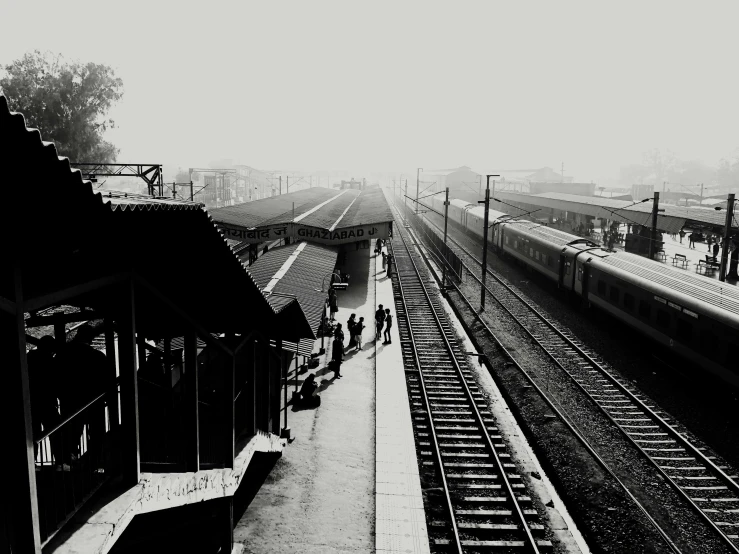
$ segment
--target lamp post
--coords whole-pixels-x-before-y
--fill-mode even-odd
[[[422,168],[417,168],[417,179],[416,196],[416,200],[415,213],[418,214],[418,210],[419,192],[419,187],[420,171],[424,169]]]
[[[724,282],[726,277],[726,269],[728,258],[728,251],[731,234],[731,224],[733,216],[734,205],[735,197],[735,193],[729,193],[727,201],[727,210],[722,247],[721,259],[719,273],[719,280]]]
[[[655,192],[653,200],[652,220],[651,239],[649,243],[649,258],[652,260],[655,252],[655,247],[657,231],[657,216],[659,211],[665,211],[659,209],[659,192]]]
[[[485,307],[485,294],[486,290],[485,285],[486,280],[487,258],[487,243],[488,231],[489,213],[490,191],[490,177],[498,177],[501,175],[493,175],[487,174],[486,190],[484,204],[485,204],[483,232],[483,251],[481,285],[481,293],[480,312],[484,311]],[[478,203],[482,203],[479,200]]]
[[[445,290],[446,282],[446,274],[447,242],[448,217],[449,197],[449,187],[446,187],[446,196],[444,204],[445,208],[444,213],[444,244],[445,248],[444,253],[445,261],[442,265],[443,272],[442,277],[442,290]]]

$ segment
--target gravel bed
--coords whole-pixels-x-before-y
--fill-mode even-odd
[[[684,552],[725,552],[723,544],[706,527],[702,520],[663,479],[648,461],[630,445],[624,437],[591,401],[585,398],[578,388],[568,379],[562,377],[561,370],[554,365],[546,354],[537,347],[512,319],[489,298],[489,306],[485,320],[522,365],[539,380],[541,386],[560,403],[562,411],[570,414],[576,425],[616,473],[627,485],[658,522],[680,546]],[[463,291],[468,297],[476,299],[479,295],[479,289],[473,279],[463,285]]]

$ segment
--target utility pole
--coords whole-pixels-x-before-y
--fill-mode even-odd
[[[444,204],[445,208],[444,213],[444,240],[445,250],[444,252],[445,262],[443,265],[442,286],[442,290],[444,290],[446,285],[446,268],[447,240],[448,218],[449,194],[449,187],[446,187],[446,196]]]
[[[652,220],[651,239],[649,243],[649,258],[652,260],[655,252],[655,246],[657,231],[657,217],[659,209],[659,192],[655,192],[654,194],[652,216]]]
[[[484,204],[485,204],[483,234],[483,241],[481,291],[480,312],[484,311],[485,307],[485,300],[486,290],[485,286],[487,266],[487,250],[489,218],[490,188],[490,177],[497,177],[500,175],[487,175],[486,190]],[[482,203],[479,200],[478,203]]]
[[[704,186],[702,182],[701,184],[701,189],[700,202],[700,206],[702,206],[703,198]]]
[[[564,181],[564,164],[562,161],[561,166],[561,183],[565,182]]]
[[[722,244],[722,249],[719,276],[719,281],[725,282],[727,261],[728,261],[729,246],[731,234],[731,224],[733,217],[733,213],[735,197],[735,193],[730,193],[727,200],[726,217],[724,233]]]
[[[663,190],[662,192],[664,195],[665,191],[666,181],[663,181]]]
[[[478,177],[479,185],[478,192],[478,196],[482,196],[482,191],[481,187],[482,175],[479,175]]]
[[[418,204],[419,200],[419,185],[420,171],[424,169],[422,168],[417,168],[417,177],[416,198],[416,206],[415,213],[418,214],[418,210],[419,208]]]
[[[281,196],[282,192],[282,176],[279,176],[279,193]]]
[[[286,193],[289,192],[289,176],[286,176]]]
[[[405,190],[405,194],[403,195],[404,199],[404,211],[403,216],[406,223],[407,225],[407,180],[406,178]],[[400,185],[402,188],[402,181],[401,179]]]

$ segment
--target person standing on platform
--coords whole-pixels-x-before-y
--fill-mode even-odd
[[[384,333],[385,341],[383,344],[391,344],[391,331],[393,319],[389,309],[386,309],[385,312],[386,313],[385,320],[385,329]]]
[[[330,317],[330,321],[335,321],[335,315],[338,310],[337,300],[337,296],[335,291],[332,287],[329,291],[329,299]]]
[[[343,340],[337,335],[334,339],[332,347],[332,356],[331,365],[333,365],[334,377],[337,378],[341,378],[340,370],[343,357],[344,353]],[[343,338],[343,332],[342,335]]]
[[[380,304],[375,314],[376,326],[376,335],[375,339],[378,340],[380,339],[382,330],[384,324],[385,316],[385,312],[382,304]]]
[[[709,233],[706,238],[707,248],[709,255],[712,249],[713,237],[713,235]]]
[[[347,348],[348,349],[356,345],[355,338],[355,327],[356,323],[355,319],[357,314],[351,314],[350,318],[347,321],[347,331],[350,338],[348,343]]]
[[[385,251],[383,250],[382,254],[381,252],[382,258],[382,267],[384,271],[386,268],[387,259],[387,255]]]
[[[691,233],[688,238],[689,238],[689,248],[694,249],[695,247],[695,234],[696,233],[692,232]]]
[[[714,258],[718,258],[720,247],[719,241],[717,240],[713,245],[713,256]]]
[[[360,317],[358,322],[355,325],[353,330],[354,336],[354,341],[356,345],[356,350],[358,351],[362,350],[362,332],[365,327],[364,322],[364,318]]]
[[[683,238],[684,238],[686,233],[685,233],[684,229],[681,228],[679,232],[680,242],[681,245],[683,242]]]
[[[392,275],[392,265],[394,260],[392,255],[388,254],[387,258],[387,262],[386,275],[389,279]]]

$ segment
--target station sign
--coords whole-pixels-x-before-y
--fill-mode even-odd
[[[323,244],[336,245],[357,242],[357,241],[389,238],[389,222],[382,223],[347,227],[331,231],[326,229],[303,225],[298,223],[291,223],[251,229],[237,226],[218,223],[218,227],[224,234],[226,238],[248,243],[260,243],[289,238]]]
[[[253,243],[259,243],[277,240],[292,236],[291,229],[292,224],[285,224],[252,229],[236,226],[232,226],[218,223],[218,227],[224,234],[227,239],[237,240],[242,242]]]
[[[381,238],[389,238],[388,233],[388,223],[383,223],[348,227],[334,230],[322,229],[298,224],[294,224],[294,236],[296,240],[305,240],[317,243],[334,245]]]

